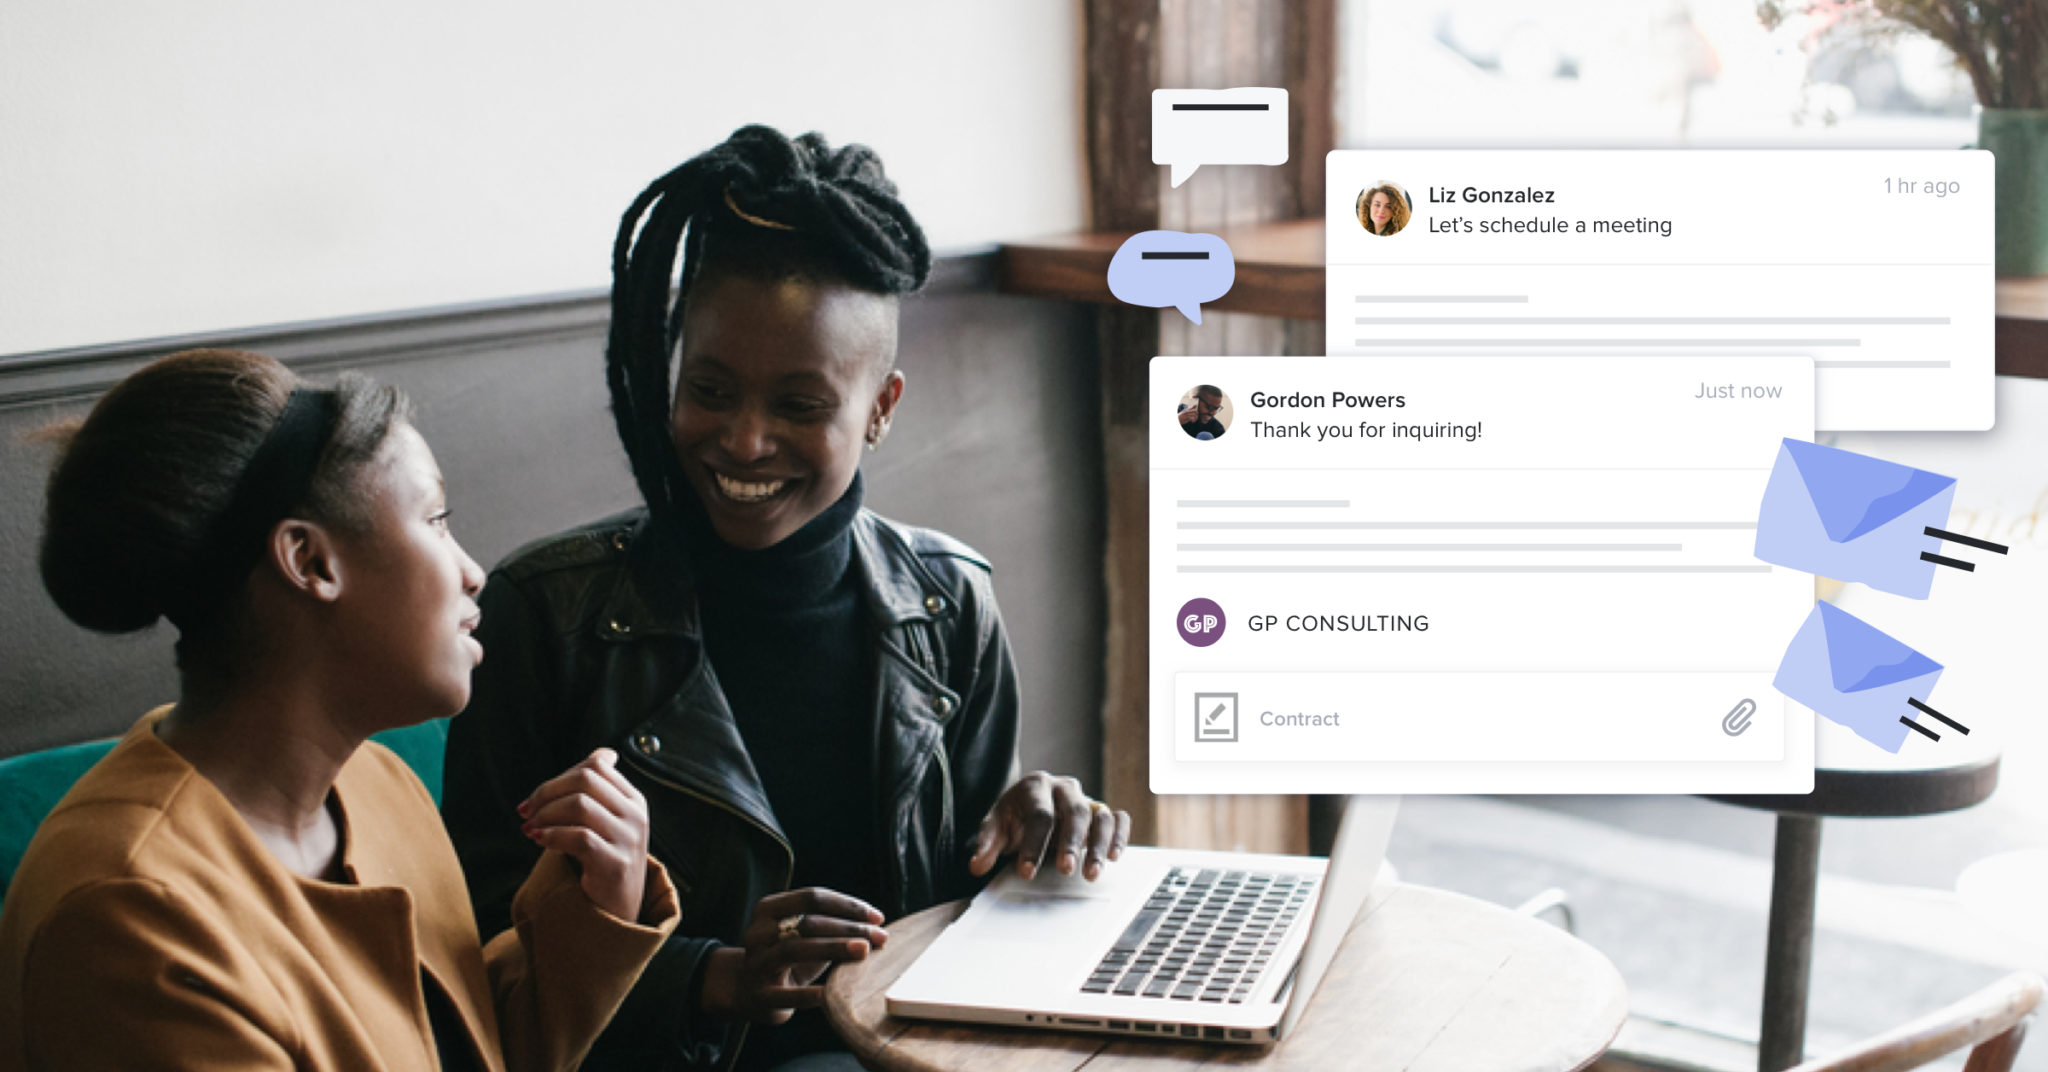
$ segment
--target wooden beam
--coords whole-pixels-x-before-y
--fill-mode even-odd
[[[1159,844],[1158,799],[1149,790],[1149,457],[1146,403],[1150,357],[1157,350],[1159,315],[1156,311],[1119,305],[1098,310],[1098,337],[1100,345],[1105,479],[1105,560],[1106,609],[1103,726],[1104,794],[1109,801],[1132,815],[1134,844]]]
[[[1336,99],[1339,28],[1338,0],[1295,0],[1286,27],[1286,64],[1290,127],[1288,174],[1291,204],[1283,205],[1283,217],[1323,219],[1328,153],[1337,147]]]
[[[1001,278],[1010,292],[1103,303],[1098,319],[1105,442],[1107,626],[1104,719],[1104,791],[1113,803],[1132,812],[1134,839],[1141,843],[1299,853],[1308,847],[1306,797],[1153,797],[1149,791],[1149,662],[1148,371],[1155,354],[1322,353],[1323,301],[1321,190],[1325,155],[1334,142],[1335,0],[1084,0],[1088,160],[1093,235],[1010,245],[1002,255]],[[1180,187],[1168,190],[1163,168],[1151,163],[1150,100],[1154,88],[1173,87],[1285,86],[1290,94],[1290,162],[1286,167],[1205,167]],[[1224,233],[1238,264],[1237,282],[1199,329],[1174,313],[1110,304],[1105,271],[1118,244],[1131,233],[1163,228]]]
[[[1099,309],[1097,322],[1105,468],[1105,557],[1106,609],[1103,726],[1103,796],[1132,815],[1134,843],[1158,843],[1157,801],[1149,791],[1147,720],[1149,677],[1147,640],[1149,459],[1144,408],[1149,363],[1160,345],[1158,312],[1119,304]],[[1135,232],[1159,227],[1158,167],[1151,162],[1150,94],[1158,84],[1159,0],[1084,0],[1087,141],[1091,224],[1098,231]]]
[[[1159,0],[1085,0],[1086,111],[1091,227],[1095,231],[1140,231],[1157,228],[1159,219],[1158,168],[1151,160],[1150,97],[1159,84]]]

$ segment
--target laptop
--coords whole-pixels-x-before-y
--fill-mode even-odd
[[[1268,1044],[1281,1038],[1295,1025],[1372,889],[1393,828],[1399,797],[1351,797],[1347,803],[1332,858],[1131,847],[1093,883],[1047,869],[1031,882],[1006,869],[886,992],[887,1009],[894,1016],[1244,1044]]]

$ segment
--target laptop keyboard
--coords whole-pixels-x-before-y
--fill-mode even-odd
[[[1175,868],[1162,880],[1081,988],[1082,992],[1186,1001],[1243,1003],[1262,975],[1290,925],[1317,884],[1315,876]]]

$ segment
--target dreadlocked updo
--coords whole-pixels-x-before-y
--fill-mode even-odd
[[[616,426],[646,503],[658,518],[672,518],[680,496],[691,495],[680,472],[669,429],[670,367],[692,284],[708,272],[776,281],[791,278],[842,283],[877,294],[900,295],[920,289],[929,275],[932,258],[925,238],[872,149],[856,144],[834,149],[816,132],[791,139],[773,128],[751,124],[653,182],[635,199],[622,218],[614,248],[607,372]]]

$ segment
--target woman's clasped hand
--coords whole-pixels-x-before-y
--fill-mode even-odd
[[[638,921],[645,887],[650,826],[646,799],[617,769],[618,754],[608,748],[598,748],[574,767],[537,788],[517,809],[524,823],[521,831],[543,848],[558,851],[574,860],[580,868],[582,889],[594,904],[619,920]]]

